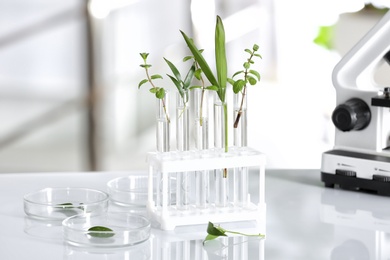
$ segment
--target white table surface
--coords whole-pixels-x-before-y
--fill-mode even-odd
[[[250,242],[248,259],[317,259],[389,259],[390,255],[390,209],[389,204],[390,198],[369,194],[324,188],[320,180],[320,170],[266,170],[266,200],[267,206],[266,239],[262,241],[256,240]],[[27,193],[48,187],[86,187],[106,190],[106,183],[113,178],[135,174],[128,172],[99,172],[93,173],[37,173],[15,174],[0,174],[0,259],[4,260],[45,259],[134,259],[134,248],[127,253],[125,249],[109,252],[90,252],[67,245],[61,237],[61,227],[39,226],[26,216],[23,210],[23,195]],[[154,236],[171,237],[179,236],[179,231],[162,232],[154,229]],[[136,248],[139,252],[151,246],[149,241],[140,245]],[[221,257],[211,256],[198,259],[227,259]],[[206,233],[205,229],[196,227],[197,231]],[[228,259],[242,259],[230,255]],[[138,259],[153,259],[148,257]]]

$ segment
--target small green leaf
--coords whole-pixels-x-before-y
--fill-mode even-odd
[[[114,236],[115,234],[112,229],[102,226],[94,226],[88,229],[88,235],[93,236],[91,237],[104,238],[108,238]]]
[[[243,66],[245,69],[249,69],[250,65],[250,63],[249,62],[245,62],[243,65]]]
[[[183,58],[183,62],[185,62],[194,58],[191,56],[187,56]]]
[[[183,83],[183,86],[184,90],[187,90],[189,87],[191,83],[194,76],[195,70],[195,63],[194,63],[189,70],[187,74]]]
[[[153,75],[152,74],[151,79],[163,79],[163,77],[161,75],[157,74]]]
[[[213,91],[218,91],[218,87],[216,86],[209,86],[205,88],[205,89]]]
[[[189,88],[190,90],[195,89],[200,89],[203,87],[199,86],[192,86]]]
[[[201,69],[197,69],[194,73],[194,77],[198,80],[201,80],[201,76],[202,70]]]
[[[242,73],[246,73],[244,72],[246,71],[243,70],[239,71],[233,74],[232,78],[233,78],[238,75]]]
[[[260,73],[254,70],[249,70],[249,73],[257,77],[257,78],[260,82],[261,75],[260,77]]]
[[[261,58],[263,57],[259,54],[254,54],[254,56]]]
[[[141,64],[140,67],[145,68],[149,68],[153,66],[149,64],[148,64]]]
[[[227,81],[229,84],[233,86],[235,82],[233,79],[229,78],[228,77]]]
[[[160,89],[158,88],[152,88],[148,90],[150,91],[148,92],[154,93],[152,94],[158,93],[156,92]]]
[[[248,52],[251,56],[253,53],[251,50],[247,49],[243,50],[246,52]]]
[[[177,79],[172,76],[167,74],[167,75],[172,81],[175,85],[181,97],[184,98],[184,91],[180,83]]]
[[[161,88],[156,92],[155,96],[156,94],[156,98],[161,99],[163,99],[165,96],[165,92],[166,94],[165,89]]]
[[[254,44],[253,46],[253,50],[256,51],[258,51],[259,47],[257,44]]]
[[[209,222],[208,225],[207,229],[207,233],[210,235],[217,236],[227,236],[224,231],[221,230],[217,227],[211,222]]]
[[[204,243],[207,241],[213,240],[219,237],[220,236],[216,236],[208,234],[205,238],[203,242]]]
[[[144,79],[138,84],[138,88],[139,88],[144,84],[148,82],[148,79]]]
[[[247,78],[249,82],[250,85],[255,85],[257,82],[258,81],[254,78],[248,75]]]
[[[71,203],[60,203],[62,204],[57,204],[57,207],[55,208],[60,208],[64,209],[69,208],[74,208],[73,204]]]
[[[237,80],[233,85],[233,92],[236,94],[240,92],[242,90],[246,83],[244,80],[240,79],[241,80]]]
[[[149,54],[150,53],[140,53],[140,54],[142,58],[142,59],[146,60]]]
[[[165,57],[164,59],[170,68],[175,77],[176,77],[177,81],[182,81],[180,72],[178,70],[174,64],[167,59]]]

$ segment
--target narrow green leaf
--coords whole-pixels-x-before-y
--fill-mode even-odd
[[[152,74],[151,79],[163,79],[163,77],[161,75],[157,74],[153,75]]]
[[[254,56],[261,58],[263,57],[259,54],[254,54]]]
[[[216,85],[217,86],[219,85],[213,73],[208,64],[201,53],[197,48],[193,42],[193,40],[188,37],[184,32],[180,31],[189,49],[194,56],[194,57],[196,61],[199,65],[206,77],[212,85]]]
[[[260,82],[261,75],[260,77],[260,73],[254,70],[249,70],[249,73],[257,77],[257,78]]]
[[[144,84],[148,82],[148,80],[147,79],[143,79],[138,85],[138,89],[139,88]]]
[[[232,78],[233,78],[238,75],[242,73],[246,73],[244,72],[246,71],[243,70],[239,71],[233,74]]]
[[[174,64],[165,58],[164,59],[170,68],[172,72],[178,81],[182,81],[180,73]]]
[[[194,76],[195,70],[195,63],[194,63],[189,70],[187,74],[183,83],[183,86],[184,90],[187,90],[189,87],[191,83]]]
[[[192,86],[188,89],[191,90],[196,89],[200,89],[203,87],[199,86]]]
[[[245,52],[248,52],[251,56],[253,53],[251,50],[247,49],[245,49]]]
[[[218,15],[217,18],[215,32],[215,50],[216,68],[218,80],[218,88],[219,86],[218,95],[219,97],[222,102],[225,102],[226,85],[227,79],[227,62],[226,58],[225,39],[225,33],[223,24],[222,20]],[[211,83],[214,85],[212,82]]]
[[[102,226],[94,226],[88,229],[88,234],[93,237],[102,238],[108,238],[114,236],[115,234],[112,229]]]
[[[216,236],[208,234],[205,238],[203,242],[204,243],[207,241],[213,240],[219,237],[220,236]]]
[[[218,91],[218,87],[216,86],[209,86],[205,88],[205,89],[213,91]]]
[[[185,62],[194,58],[191,56],[187,56],[183,58],[183,62]]]
[[[172,81],[175,85],[181,97],[184,98],[184,91],[182,86],[178,80],[172,76],[167,74],[167,75]]]
[[[149,68],[153,66],[149,64],[148,64],[141,64],[140,67],[145,68]]]

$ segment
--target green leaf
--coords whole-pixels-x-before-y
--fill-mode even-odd
[[[250,67],[250,63],[249,62],[245,62],[243,65],[243,66],[245,69],[249,69]]]
[[[163,79],[163,77],[161,75],[157,74],[153,75],[152,74],[151,79]]]
[[[165,97],[165,93],[166,93],[164,88],[160,88],[156,93],[155,95],[157,97],[155,98],[162,99]]]
[[[194,77],[199,80],[201,80],[201,76],[202,70],[201,69],[197,69],[194,73]]]
[[[249,80],[250,85],[254,85],[258,82],[257,81],[254,77],[248,75],[247,78],[248,82]]]
[[[69,208],[74,208],[74,205],[71,203],[60,203],[62,204],[57,204],[57,207],[55,208],[60,208],[64,209]]]
[[[112,229],[102,226],[94,226],[88,229],[88,235],[93,236],[91,237],[104,238],[108,238],[114,236],[115,234]]]
[[[251,50],[247,49],[243,50],[246,52],[248,52],[251,56],[253,53]]]
[[[259,54],[254,54],[254,56],[261,58],[263,57]]]
[[[217,227],[211,222],[209,222],[208,225],[207,229],[207,233],[210,235],[217,236],[227,236],[224,231]]]
[[[209,86],[205,88],[205,89],[213,91],[218,91],[218,87],[216,86]]]
[[[182,81],[181,79],[181,75],[180,73],[174,64],[165,58],[164,59],[170,68],[172,72],[178,81]]]
[[[152,88],[148,90],[150,91],[148,92],[155,93],[153,94],[158,93],[156,92],[160,89],[158,88]]]
[[[195,70],[195,63],[194,63],[189,70],[187,74],[183,83],[183,86],[186,91],[189,87],[194,76]]]
[[[146,60],[149,54],[150,53],[140,53],[140,54],[142,58],[142,59]]]
[[[258,51],[259,47],[257,44],[254,44],[253,46],[253,50],[256,51]]]
[[[233,85],[233,92],[236,94],[240,92],[242,90],[246,83],[244,80],[240,79],[241,80],[237,80]]]
[[[193,59],[193,56],[187,56],[183,58],[183,62],[185,62],[189,60]]]
[[[260,73],[254,70],[249,70],[249,73],[257,77],[258,80],[260,81],[261,78]]]
[[[189,49],[194,56],[194,57],[196,61],[211,84],[214,85],[218,86],[219,85],[213,73],[208,64],[201,53],[197,48],[193,42],[193,40],[188,37],[184,32],[180,31]]]
[[[207,241],[213,240],[219,237],[220,236],[216,236],[208,234],[205,238],[203,242],[204,243]]]
[[[233,74],[232,78],[233,78],[238,75],[242,73],[246,73],[244,72],[246,71],[243,70],[239,71]]]
[[[228,77],[227,81],[229,84],[233,86],[235,82],[233,79],[229,78]]]
[[[225,39],[225,33],[223,24],[222,20],[218,15],[217,18],[215,32],[215,49],[216,69],[217,73],[218,81],[219,84],[217,86],[219,87],[218,94],[219,97],[222,102],[225,102],[225,97],[227,78],[227,62],[226,58]],[[214,85],[212,82],[211,83]]]
[[[199,86],[192,86],[188,89],[191,90],[196,89],[200,89],[203,87]]]
[[[145,68],[149,68],[153,66],[149,64],[148,64],[141,64],[140,67]]]
[[[139,88],[144,84],[148,82],[148,79],[144,79],[138,84],[138,88]]]
[[[181,97],[184,99],[184,90],[182,86],[178,80],[172,76],[167,74],[167,75],[172,81],[175,85]]]

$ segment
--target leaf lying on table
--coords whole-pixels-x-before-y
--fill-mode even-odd
[[[211,222],[208,223],[207,231],[208,235],[205,238],[203,242],[203,244],[207,241],[215,239],[221,236],[227,236],[226,232],[227,233],[236,234],[246,236],[250,236],[263,238],[266,237],[262,234],[246,234],[239,232],[226,230],[219,226],[217,226]]]
[[[104,238],[108,238],[114,236],[115,234],[112,229],[102,226],[94,226],[88,229],[88,234],[93,237]]]

